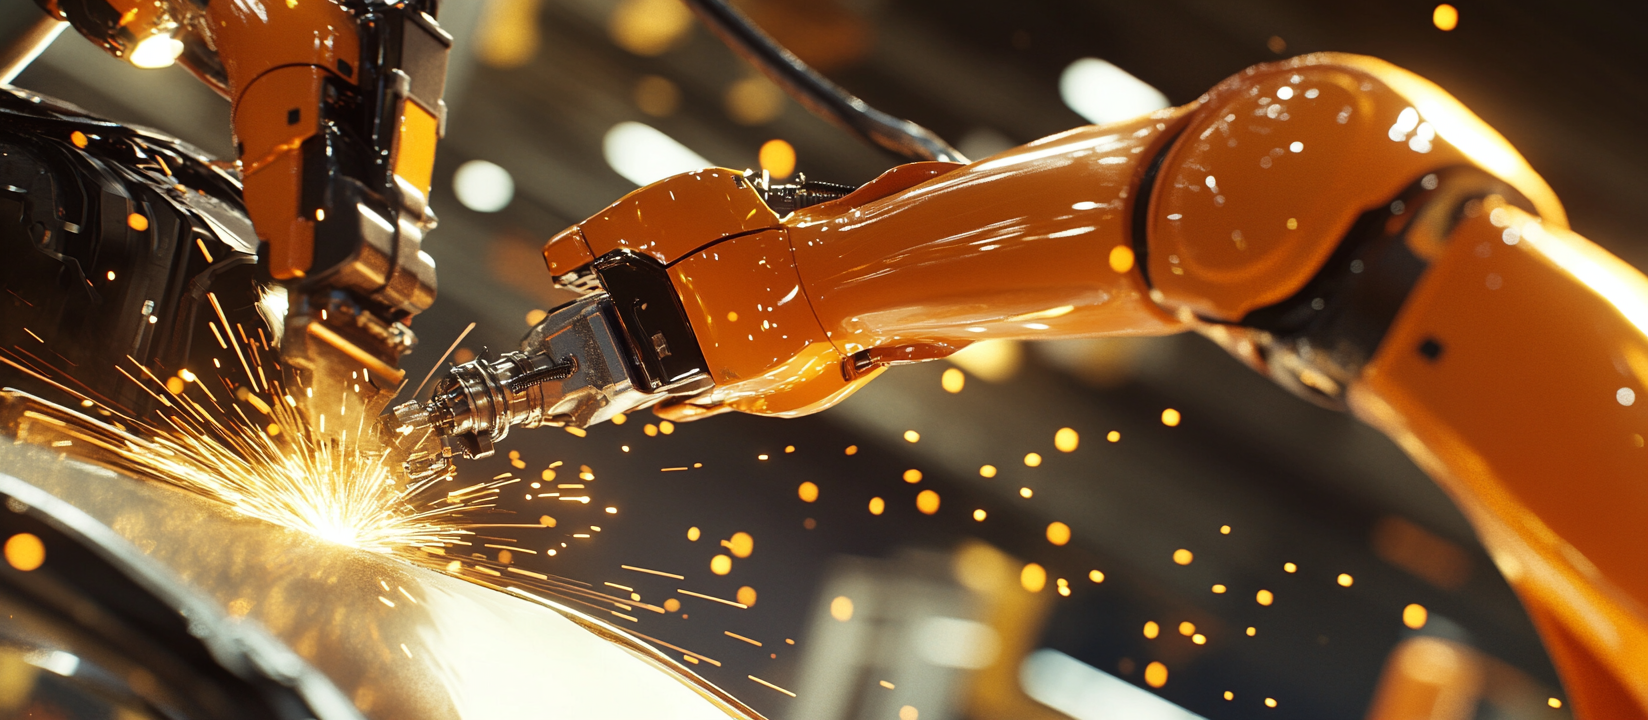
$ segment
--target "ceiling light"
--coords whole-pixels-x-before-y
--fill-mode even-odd
[[[501,166],[484,160],[471,160],[460,165],[453,177],[453,188],[458,201],[474,212],[490,213],[502,210],[512,201],[515,187],[511,174]]]
[[[1062,99],[1073,110],[1095,124],[1106,124],[1134,118],[1169,106],[1169,101],[1160,91],[1111,63],[1095,58],[1082,58],[1070,64],[1062,73],[1059,86]]]
[[[674,175],[714,167],[712,163],[681,143],[660,131],[642,123],[625,121],[613,126],[605,135],[603,141],[603,154],[609,165],[620,175],[638,185],[647,185]]]

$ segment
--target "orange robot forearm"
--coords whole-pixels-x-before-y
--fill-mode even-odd
[[[633,249],[664,265],[685,307],[715,387],[685,403],[669,403],[663,412],[682,419],[725,409],[787,417],[817,411],[841,400],[887,365],[940,358],[982,339],[1167,334],[1186,327],[1152,300],[1135,263],[1129,235],[1132,194],[1145,165],[1185,121],[1184,111],[1169,111],[1128,124],[1072,130],[970,166],[936,162],[900,166],[844,197],[799,210],[781,220],[763,204],[758,188],[733,171],[714,170],[673,178],[643,189],[550,241],[544,252],[551,271],[563,286],[577,287],[596,257]],[[708,200],[733,209],[736,223],[716,223],[699,208]],[[688,223],[663,215],[669,211],[692,216]]]

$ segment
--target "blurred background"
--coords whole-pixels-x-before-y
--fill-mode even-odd
[[[663,604],[670,612],[613,621],[665,643],[705,676],[777,720],[906,720],[1078,718],[1567,718],[1560,685],[1525,614],[1457,509],[1392,443],[1347,417],[1300,402],[1195,337],[977,346],[949,362],[897,368],[836,409],[797,421],[725,416],[675,427],[644,414],[576,436],[559,430],[516,431],[492,459],[462,470],[479,481],[512,471],[540,485],[506,497],[505,511],[556,518],[556,530],[519,541],[544,546],[506,562]],[[736,4],[792,51],[874,106],[929,126],[975,159],[1060,130],[1188,101],[1250,64],[1326,49],[1377,55],[1437,81],[1508,137],[1559,192],[1578,231],[1641,268],[1648,254],[1633,217],[1648,190],[1648,86],[1643,4],[1517,0],[1490,3],[1108,0],[745,0]],[[448,0],[441,21],[458,39],[447,95],[451,121],[438,158],[434,204],[442,224],[425,245],[440,265],[440,301],[416,322],[423,346],[407,363],[418,379],[472,321],[455,359],[514,345],[530,324],[568,297],[551,290],[538,250],[548,237],[650,180],[710,164],[846,183],[867,182],[894,161],[809,115],[703,31],[677,0]],[[221,157],[230,156],[227,104],[177,68],[140,72],[71,35],[60,39],[16,84],[182,137]],[[554,488],[587,492],[588,504],[546,497]]]

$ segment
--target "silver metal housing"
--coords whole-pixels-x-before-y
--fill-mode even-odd
[[[480,358],[453,368],[427,403],[409,402],[394,408],[396,432],[405,437],[421,436],[431,430],[450,439],[467,458],[487,457],[513,426],[537,427],[543,425],[584,427],[610,419],[617,414],[644,408],[668,396],[669,392],[647,393],[638,390],[632,363],[633,351],[625,340],[612,301],[606,293],[596,293],[554,310],[524,337],[519,351],[506,353],[495,360]]]

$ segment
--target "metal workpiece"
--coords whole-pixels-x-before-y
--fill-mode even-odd
[[[215,657],[250,677],[263,676],[306,697],[321,720],[355,716],[332,699],[346,700],[369,719],[469,720],[532,717],[643,717],[673,720],[750,719],[761,717],[734,698],[621,629],[525,591],[505,592],[412,564],[402,557],[360,550],[247,517],[215,502],[64,454],[84,452],[78,440],[59,448],[44,448],[67,437],[64,426],[18,412],[6,412],[5,432],[25,441],[0,436],[0,467],[62,503],[27,498],[25,505],[78,508],[81,527],[95,526],[99,537],[130,549],[120,556],[149,567],[163,566],[181,594],[196,598],[188,617],[192,628],[209,635],[192,642],[224,647]],[[69,576],[92,570],[51,537],[40,535],[45,542],[43,566],[23,573],[0,564],[0,578],[26,582],[46,572]],[[341,692],[331,691],[307,667],[320,671]],[[131,597],[109,597],[108,602],[136,602]],[[15,508],[0,508],[0,515],[14,516]],[[2,484],[0,494],[16,495]]]
[[[31,538],[41,551],[28,558],[16,554],[0,572],[0,608],[11,620],[0,633],[0,656],[13,662],[16,655],[61,679],[36,673],[19,684],[15,673],[5,710],[16,710],[32,696],[71,696],[124,717],[150,717],[149,711],[194,718],[258,718],[266,720],[361,720],[362,716],[327,678],[256,624],[233,619],[223,607],[192,591],[176,574],[85,512],[13,475],[0,473],[0,498],[8,512],[0,512],[0,535]],[[30,468],[29,461],[14,465],[21,447],[4,452],[8,469]]]
[[[495,359],[484,357],[452,368],[437,384],[430,401],[411,401],[393,408],[391,434],[417,441],[429,433],[449,439],[466,458],[488,457],[513,426],[536,427],[546,425],[583,427],[608,420],[616,414],[642,408],[666,396],[662,393],[650,394],[637,389],[634,366],[635,354],[623,336],[612,298],[604,293],[585,297],[552,312],[526,335],[519,351],[505,353]]]

